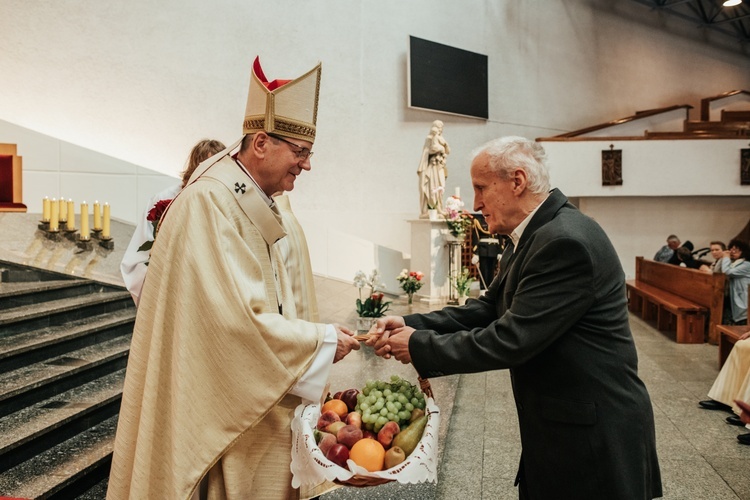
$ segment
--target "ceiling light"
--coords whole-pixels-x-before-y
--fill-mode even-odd
[[[723,6],[726,7],[730,7],[738,5],[742,3],[742,0],[726,0],[723,2]]]

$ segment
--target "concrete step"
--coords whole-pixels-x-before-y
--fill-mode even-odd
[[[95,426],[0,474],[0,495],[22,498],[47,499],[67,499],[76,498],[106,478],[109,472],[117,422],[117,416],[112,416]]]
[[[48,301],[43,303],[11,308],[0,311],[0,336],[6,336],[12,334],[43,328],[52,325],[57,325],[95,315],[115,311],[123,308],[134,307],[130,294],[126,291],[104,291],[99,293]]]
[[[6,416],[0,419],[0,473],[8,470],[116,414],[119,410],[125,373],[124,368],[59,394]]]
[[[63,392],[125,367],[127,362],[131,335],[125,335],[90,346],[69,352],[60,356],[14,370],[0,374],[0,418]]]
[[[4,261],[0,261],[0,282],[6,283],[11,282],[33,282],[53,280],[78,279],[67,275],[55,272]]]
[[[0,310],[4,310],[61,299],[104,291],[114,291],[115,287],[110,287],[87,280],[56,280],[52,281],[25,282],[15,283],[0,283]]]
[[[36,330],[10,335],[0,336],[0,373],[6,372],[100,342],[119,336],[131,333],[135,321],[136,311],[132,306],[128,308],[104,314],[88,317],[58,325],[50,326]]]

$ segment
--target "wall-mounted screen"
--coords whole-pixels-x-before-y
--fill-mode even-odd
[[[448,113],[488,119],[488,56],[410,36],[407,66],[408,106]]]

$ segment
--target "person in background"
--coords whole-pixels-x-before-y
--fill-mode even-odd
[[[681,245],[675,252],[679,261],[679,266],[691,269],[700,269],[701,263],[693,257],[691,250]]]
[[[750,261],[746,260],[750,252],[750,248],[746,242],[736,239],[734,239],[729,242],[727,250],[721,260],[721,271],[725,274],[729,284],[729,297],[730,307],[729,314],[725,315],[726,323],[736,325],[747,325],[748,291],[748,286],[750,286]]]
[[[624,273],[614,247],[600,226],[573,206],[558,189],[550,190],[546,153],[538,142],[519,137],[503,137],[481,147],[471,165],[475,211],[481,211],[490,231],[511,238],[502,256],[500,269],[485,295],[460,307],[447,307],[433,313],[379,318],[367,343],[376,349],[376,354],[412,364],[422,378],[510,368],[523,451],[516,479],[520,499],[649,499],[663,495],[656,449],[653,410],[648,393],[637,373],[637,354],[629,326]]]
[[[724,255],[724,251],[726,251],[726,246],[723,242],[719,241],[711,241],[710,244],[710,255],[714,258],[714,262],[710,265],[702,264],[699,269],[702,271],[710,273],[721,272],[721,260]]]
[[[668,236],[666,243],[654,256],[654,260],[658,262],[670,263],[673,258],[676,258],[675,254],[675,250],[680,246],[680,239],[675,235],[673,234]]]
[[[738,426],[745,426],[748,422],[742,419],[742,408],[737,402],[750,402],[750,330],[742,335],[731,350],[714,383],[708,393],[709,399],[698,402],[701,408],[709,410],[720,410],[733,414],[726,418],[727,423]],[[737,435],[739,443],[750,445],[750,433]]]
[[[242,139],[200,165],[164,214],[149,264],[148,277],[144,283],[131,346],[109,480],[108,499],[215,499],[236,498],[289,499],[300,495],[291,485],[291,422],[295,408],[302,403],[322,400],[331,365],[360,346],[348,329],[298,320],[291,283],[277,244],[285,235],[282,216],[271,195],[293,189],[297,176],[311,169],[310,159],[315,136],[321,65],[294,80],[266,80],[257,57],[253,64]]]
[[[224,144],[217,140],[203,139],[192,148],[187,161],[185,169],[181,174],[181,182],[170,187],[154,195],[149,202],[143,216],[139,219],[129,244],[123,256],[120,268],[126,287],[137,306],[147,269],[151,246],[155,237],[155,224],[158,224],[158,220],[154,220],[158,203],[160,208],[165,207],[184,188],[193,172],[201,162],[225,149]]]

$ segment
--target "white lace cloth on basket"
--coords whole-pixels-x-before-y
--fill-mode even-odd
[[[349,470],[341,467],[328,460],[316,445],[313,433],[314,428],[320,415],[320,404],[299,405],[296,409],[292,425],[293,440],[291,469],[293,474],[292,486],[298,488],[303,485],[317,485],[326,480],[331,481],[337,480],[346,481],[355,475],[393,480],[403,483],[437,482],[439,411],[432,398],[427,398],[425,410],[428,420],[423,436],[417,447],[405,461],[390,469],[377,472],[369,472],[348,459]]]

